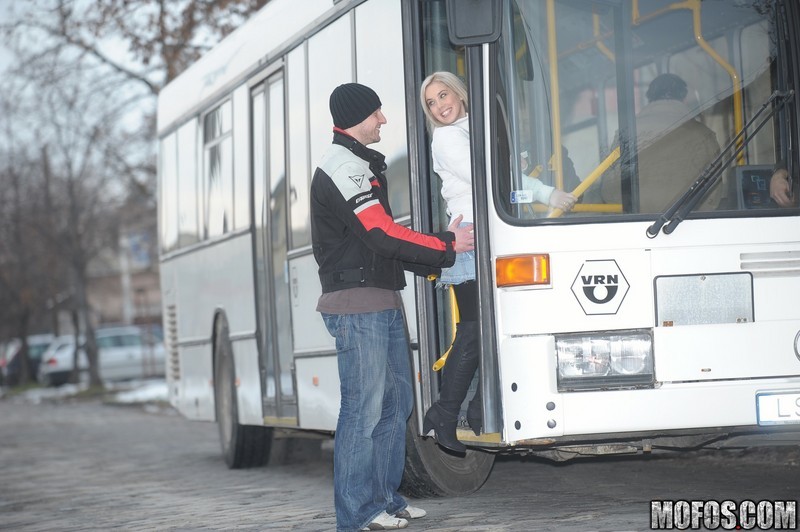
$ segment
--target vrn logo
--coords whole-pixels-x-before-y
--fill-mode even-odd
[[[579,303],[587,315],[616,314],[620,307],[624,298],[628,291],[629,285],[616,262],[616,260],[591,260],[584,263],[574,281],[571,288]]]
[[[605,304],[612,300],[617,293],[618,289],[619,275],[589,275],[580,277],[583,284],[583,290],[585,295],[591,302],[599,304]],[[602,297],[597,296],[605,291]]]

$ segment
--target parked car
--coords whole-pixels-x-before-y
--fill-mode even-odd
[[[123,326],[96,330],[100,378],[105,381],[112,381],[165,376],[165,351],[159,329],[152,329],[135,326]],[[72,336],[59,338],[45,354],[39,367],[40,382],[46,385],[59,385],[68,382],[74,363],[75,342]],[[88,360],[82,342],[78,356],[78,367],[81,372],[88,372]]]
[[[49,346],[43,354],[38,369],[38,382],[45,386],[58,386],[68,382],[74,366],[74,354],[76,346],[75,336],[71,335],[64,335],[56,338]],[[88,369],[88,362],[84,351],[81,349],[79,353],[79,363],[78,367],[82,370]],[[78,343],[82,344],[84,340],[80,339]]]
[[[21,365],[22,357],[18,355],[22,349],[22,341],[18,338],[10,341],[5,347],[4,352],[0,352],[0,372],[2,372],[3,382],[10,386],[18,384],[21,372]],[[28,350],[28,355],[32,372],[31,377],[36,381],[37,375],[37,369],[44,352],[54,339],[53,334],[39,334],[27,336]]]
[[[98,330],[96,335],[100,365],[100,375],[103,380],[122,380],[138,378],[161,377],[165,376],[165,350],[159,328],[145,328],[137,326],[127,326]]]

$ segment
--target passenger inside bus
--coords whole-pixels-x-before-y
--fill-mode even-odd
[[[441,71],[432,74],[425,79],[420,87],[420,101],[432,135],[431,148],[434,170],[442,180],[441,192],[451,221],[463,215],[462,224],[473,222],[473,212],[467,89],[462,80],[452,73]],[[434,431],[437,443],[452,451],[463,453],[467,448],[456,438],[456,428],[461,407],[478,368],[479,358],[478,309],[474,251],[458,255],[454,266],[443,269],[438,283],[440,287],[453,287],[460,318],[452,347],[443,371],[439,399],[426,413],[423,428],[424,432]],[[573,195],[546,185],[536,178],[528,178],[526,185],[535,200],[566,211],[570,210],[578,199]],[[467,422],[477,436],[482,428],[482,408],[480,387],[467,408]]]
[[[713,131],[693,116],[693,110],[685,103],[688,92],[687,83],[677,75],[667,73],[658,76],[651,81],[646,94],[649,103],[636,116],[636,145],[638,152],[638,212],[645,213],[661,212],[686,190],[702,173],[705,168],[720,153],[720,146]],[[621,164],[616,164],[603,179],[601,187],[602,199],[607,203],[623,203],[623,194],[631,189],[622,181]],[[707,211],[715,209],[719,206],[723,188],[716,184],[702,201],[697,210]],[[620,145],[619,133],[613,145]]]

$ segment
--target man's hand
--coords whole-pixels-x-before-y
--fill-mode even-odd
[[[454,249],[456,253],[461,253],[466,251],[470,251],[474,249],[474,244],[473,223],[463,227],[458,227],[463,218],[463,214],[456,217],[447,229],[455,234]]]
[[[778,169],[772,176],[770,180],[770,197],[781,207],[792,207],[794,202],[790,185],[788,178],[788,171],[785,169]]]

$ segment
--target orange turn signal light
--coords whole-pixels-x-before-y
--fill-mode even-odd
[[[496,258],[496,282],[498,287],[507,287],[550,284],[550,277],[549,254],[528,254],[524,255],[519,255]]]

